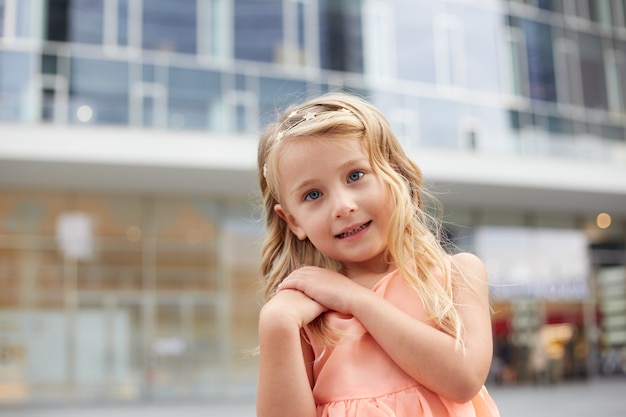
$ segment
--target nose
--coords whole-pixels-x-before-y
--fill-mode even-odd
[[[356,201],[350,193],[346,191],[336,191],[334,195],[333,202],[333,212],[332,214],[333,218],[339,218],[344,217],[357,210],[357,206]]]

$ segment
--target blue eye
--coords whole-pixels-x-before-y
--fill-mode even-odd
[[[358,180],[363,177],[364,173],[361,171],[354,171],[350,173],[348,177],[348,182],[353,182]]]
[[[321,193],[320,192],[315,190],[316,191],[311,191],[306,194],[305,196],[305,200],[314,200],[318,199],[321,195]]]

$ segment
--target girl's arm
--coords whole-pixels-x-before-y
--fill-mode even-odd
[[[472,254],[455,254],[452,273],[456,286],[455,301],[463,323],[465,351],[458,347],[454,338],[408,315],[384,298],[344,277],[318,271],[315,279],[306,274],[285,280],[281,288],[297,288],[330,309],[355,316],[395,362],[418,382],[433,391],[456,402],[466,402],[476,395],[486,380],[492,357],[492,337],[488,293],[487,274],[481,261]],[[459,275],[459,269],[467,279],[463,281]]]
[[[257,417],[301,416],[306,417],[317,415],[312,394],[312,372],[313,354],[309,344],[301,339],[301,328],[311,321],[325,310],[322,306],[299,291],[280,291],[263,307],[260,314],[259,325],[260,365],[257,398]]]

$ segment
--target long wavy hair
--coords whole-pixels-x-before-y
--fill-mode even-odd
[[[373,170],[388,186],[396,208],[389,222],[387,259],[395,264],[408,284],[420,298],[430,317],[441,330],[461,341],[462,323],[454,304],[450,262],[441,240],[441,224],[437,217],[424,208],[423,178],[421,170],[405,153],[384,116],[366,100],[346,93],[330,93],[286,109],[274,124],[267,127],[261,136],[258,149],[258,165],[260,185],[264,207],[266,233],[262,248],[261,267],[265,300],[271,299],[276,293],[278,285],[295,269],[307,265],[322,267],[342,272],[342,264],[318,251],[308,239],[300,240],[292,233],[286,222],[275,213],[274,206],[280,202],[279,185],[280,179],[277,174],[278,162],[281,147],[286,143],[302,138],[331,137],[336,140],[357,138],[367,152]],[[334,337],[332,330],[326,327],[322,316],[310,326],[326,343],[333,343]],[[437,199],[429,198],[435,204]]]

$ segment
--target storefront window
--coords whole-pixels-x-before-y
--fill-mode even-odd
[[[60,195],[20,192],[3,194],[0,203],[0,325],[3,337],[0,341],[0,384],[11,381],[11,393],[2,395],[0,401],[59,401],[70,397],[80,400],[196,399],[222,398],[226,395],[253,395],[257,358],[250,353],[257,347],[256,328],[259,300],[259,241],[262,225],[252,218],[250,206],[195,200],[73,194]]]

